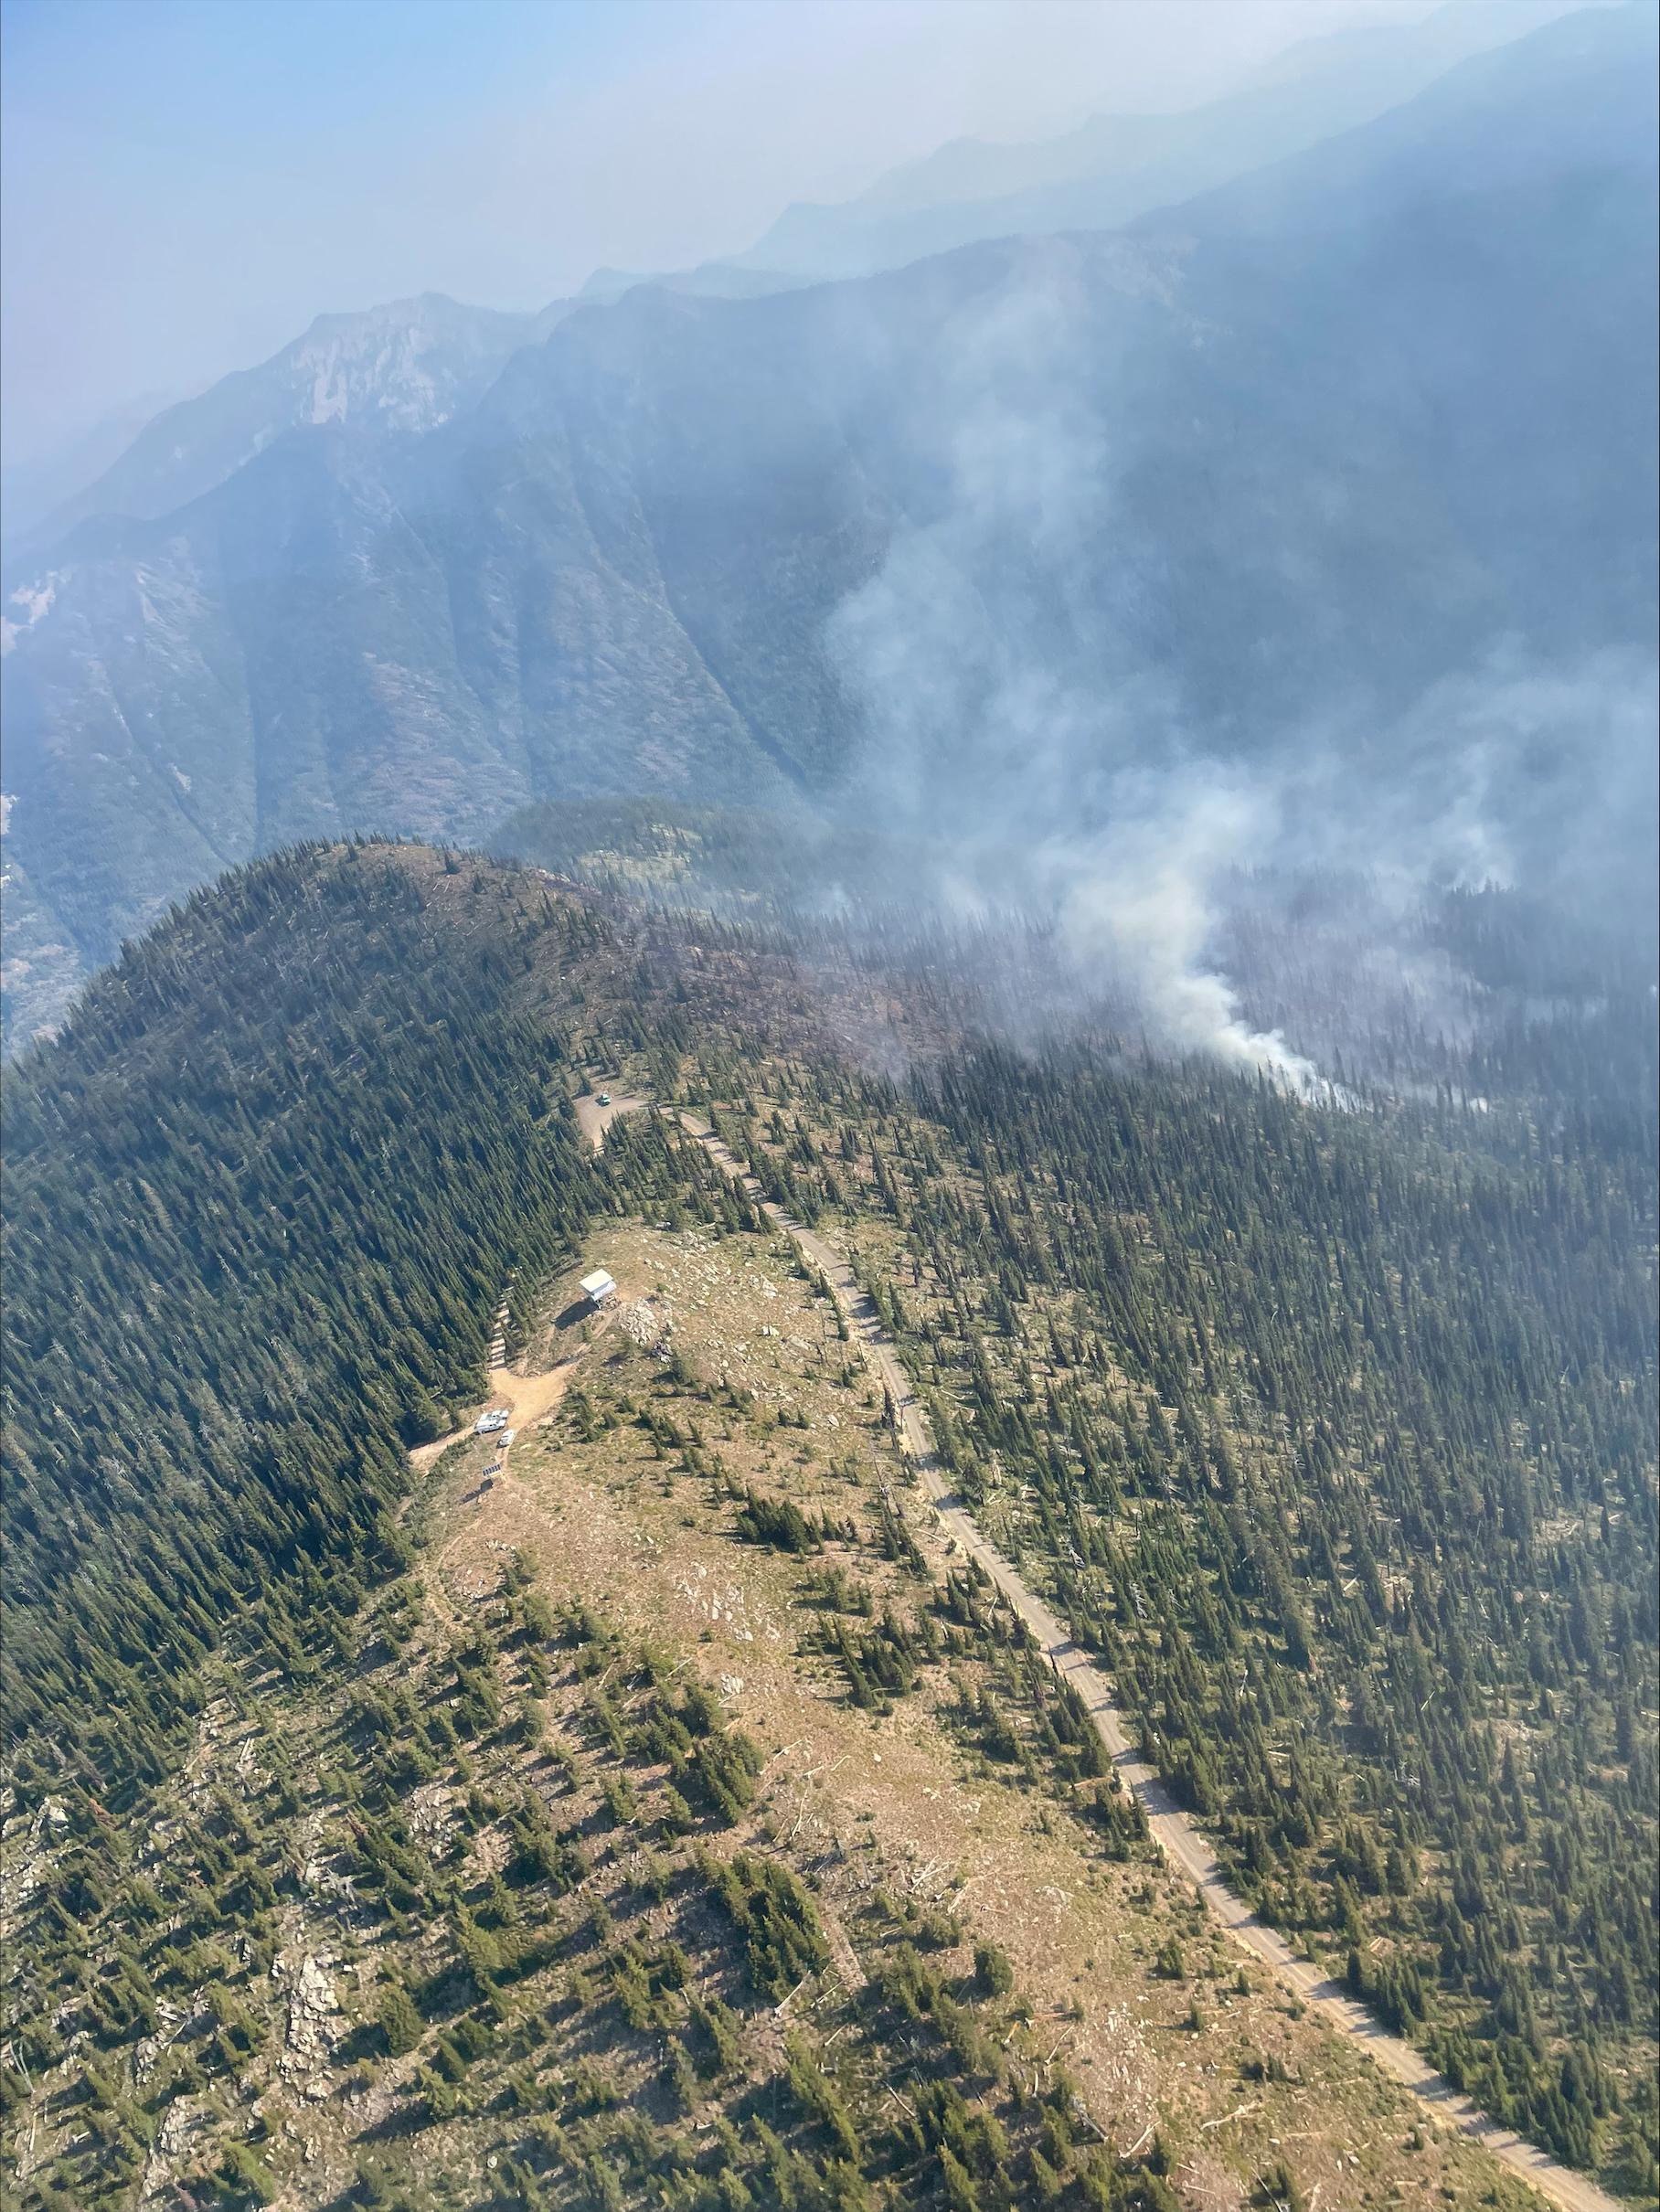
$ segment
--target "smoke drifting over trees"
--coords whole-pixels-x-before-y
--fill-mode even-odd
[[[11,990],[24,1030],[61,1012],[65,977],[101,962],[190,884],[282,839],[373,828],[476,842],[524,805],[604,796],[766,808],[917,851],[879,890],[1052,917],[1080,994],[1109,984],[1154,1040],[1305,1078],[1326,1025],[1281,984],[1309,954],[1283,933],[1278,966],[1243,961],[1229,883],[1267,877],[1305,924],[1308,877],[1350,877],[1328,919],[1365,943],[1341,996],[1431,971],[1415,941],[1426,895],[1494,883],[1547,900],[1564,929],[1624,938],[1653,899],[1655,502],[1654,11],[1594,7],[1466,62],[1382,117],[1123,231],[993,239],[857,282],[715,298],[691,279],[554,310],[490,378],[467,310],[434,310],[401,350],[373,318],[346,318],[322,415],[280,358],[256,378],[271,435],[239,465],[250,385],[191,404],[197,473],[123,520],[98,516],[16,567],[6,584]],[[802,888],[831,904],[843,870],[827,861]],[[1250,904],[1258,947],[1270,941],[1260,885]]]
[[[1653,180],[1616,129],[1593,165],[1579,114],[1548,108],[1544,73],[1564,64],[1601,86],[1621,42],[1643,37],[1634,15],[1609,16],[1587,46],[1583,20],[1526,42],[1525,66],[1470,64],[1464,108],[1440,88],[1412,133],[1391,118],[1282,167],[1277,189],[1215,197],[1119,242],[1048,240],[993,297],[974,297],[942,336],[935,378],[912,408],[934,498],[832,619],[833,654],[868,734],[851,789],[898,829],[943,839],[946,899],[1034,905],[1052,916],[1082,991],[1128,993],[1152,1038],[1310,1082],[1310,1061],[1246,1012],[1229,973],[1232,904],[1247,874],[1277,887],[1287,937],[1306,922],[1309,883],[1341,877],[1370,996],[1386,977],[1446,1019],[1460,985],[1417,944],[1427,903],[1448,890],[1503,887],[1545,900],[1567,931],[1624,935],[1653,909],[1655,676],[1643,559],[1654,523],[1610,490],[1620,463],[1606,439],[1619,422],[1633,478],[1652,500],[1654,426],[1630,411],[1653,334],[1622,308],[1617,369],[1591,358],[1611,326],[1604,285],[1640,280],[1634,248]],[[1521,180],[1507,128],[1538,152],[1541,126],[1557,165]],[[1524,319],[1531,324],[1526,359],[1506,350]],[[1449,303],[1455,268],[1471,296]]]

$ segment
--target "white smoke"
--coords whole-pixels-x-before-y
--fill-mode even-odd
[[[1178,315],[1170,250],[1123,241],[1082,280],[1077,242],[1059,238],[1022,243],[1006,279],[963,314],[914,409],[924,496],[876,572],[831,618],[828,647],[869,735],[848,800],[862,820],[944,846],[944,902],[964,917],[1035,903],[1050,915],[1084,1001],[1102,984],[1160,1048],[1264,1073],[1310,1099],[1341,1096],[1279,1027],[1251,1020],[1229,966],[1227,893],[1241,876],[1282,881],[1341,869],[1360,883],[1348,950],[1364,987],[1457,1022],[1469,988],[1436,967],[1412,935],[1431,887],[1507,885],[1556,873],[1594,894],[1602,851],[1653,820],[1653,657],[1603,654],[1573,669],[1539,670],[1515,646],[1387,714],[1343,699],[1339,667],[1323,716],[1222,760],[1227,729],[1197,730],[1178,689],[1182,641],[1149,650],[1147,610],[1158,598],[1145,539],[1120,557],[1113,537],[1133,451],[1113,452],[1103,426],[1132,441],[1138,414],[1133,335],[1137,314]],[[1240,542],[1237,558],[1290,559],[1298,552]],[[1318,562],[1307,565],[1311,626],[1320,621]]]
[[[881,569],[836,612],[830,645],[871,734],[857,792],[862,811],[886,826],[943,835],[955,852],[941,886],[952,909],[978,920],[991,904],[1035,900],[1056,917],[1059,952],[1077,969],[1081,993],[1128,1001],[1157,1046],[1266,1073],[1307,1096],[1321,1092],[1320,1074],[1276,1032],[1253,1028],[1214,955],[1218,879],[1272,848],[1279,825],[1267,783],[1185,754],[1172,686],[1115,642],[1127,610],[1084,596],[1101,569],[1091,545],[1112,526],[1113,470],[1100,430],[1099,379],[1112,373],[1112,344],[1095,329],[1085,377],[1077,330],[1084,310],[1074,247],[1051,239],[1034,245],[1016,282],[953,331],[942,387],[919,398],[920,435],[938,438],[950,492],[938,515],[897,534]],[[1168,276],[1157,257],[1127,249],[1115,274],[1126,303],[1163,292]]]
[[[1289,1048],[1281,1032],[1255,1029],[1242,1016],[1238,993],[1211,958],[1217,927],[1215,887],[1244,856],[1268,849],[1277,830],[1266,792],[1211,762],[1176,776],[1123,776],[1112,825],[1096,836],[1050,839],[1038,853],[1038,877],[1050,888],[1062,950],[1088,981],[1093,970],[1103,970],[1121,992],[1127,986],[1155,1042],[1177,1053],[1205,1052],[1229,1066],[1266,1074],[1304,1096],[1322,1096],[1329,1090],[1312,1061]]]

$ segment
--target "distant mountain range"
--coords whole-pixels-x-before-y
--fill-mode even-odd
[[[1156,686],[1183,728],[1224,749],[1259,750],[1339,699],[1390,712],[1515,639],[1562,662],[1652,639],[1655,541],[1653,10],[1591,9],[1460,66],[1390,113],[1123,231],[986,241],[855,282],[779,291],[776,273],[706,271],[674,286],[613,278],[537,317],[502,316],[434,299],[320,323],[272,361],[166,413],[5,577],[8,1005],[19,1034],[55,1017],[68,985],[194,883],[286,840],[361,826],[477,840],[516,808],[549,797],[659,792],[687,802],[825,808],[866,771],[889,644],[847,625],[901,547],[949,547],[999,634],[1017,594],[1021,648],[1085,695]],[[931,804],[965,803],[979,768],[971,728],[921,733],[908,768]],[[965,533],[963,505],[990,472],[1003,488]],[[1056,493],[1022,503],[1049,466]]]
[[[542,339],[575,307],[612,303],[641,283],[706,297],[749,298],[829,279],[874,273],[987,238],[1119,227],[1375,117],[1420,90],[1456,62],[1570,12],[1565,0],[1453,0],[1421,22],[1365,28],[1304,41],[1234,96],[1179,114],[1098,116],[1055,140],[1008,145],[963,139],[882,177],[850,203],[790,207],[749,252],[680,272],[597,270],[577,293],[533,314],[505,314],[430,294],[352,314],[326,314],[271,359],[160,412],[128,409],[42,469],[8,472],[7,545],[48,543],[89,514],[157,516],[211,488],[287,429],[354,416],[401,430],[431,430],[482,390],[516,346]]]
[[[957,140],[920,162],[888,174],[853,201],[831,206],[799,204],[788,209],[739,263],[834,278],[869,274],[985,238],[1118,227],[1380,115],[1474,54],[1522,36],[1566,12],[1561,0],[1456,0],[1420,22],[1378,26],[1307,41],[1240,91],[1189,111],[1167,114],[1097,114],[1064,136],[1027,145]]]
[[[154,393],[121,405],[88,429],[0,470],[0,525],[8,546],[23,543],[37,531],[48,538],[58,527],[58,518],[83,491],[105,474],[170,402],[171,395]]]

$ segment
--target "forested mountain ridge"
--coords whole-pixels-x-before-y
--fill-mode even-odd
[[[1258,2188],[1284,2201],[1342,2175],[1381,2203],[1418,2188],[1521,2211],[1522,2195],[1467,2143],[1431,2137],[1378,2072],[1248,1979],[1192,1898],[1157,1867],[1085,1724],[1001,1606],[931,1536],[827,1301],[704,1154],[648,1116],[616,1128],[598,1158],[576,1142],[568,1095],[597,1064],[672,1095],[705,1054],[761,1078],[786,1037],[835,1086],[849,1083],[778,943],[604,919],[538,876],[418,848],[352,845],[282,854],[197,897],[93,986],[65,1037],[6,1076],[14,1147],[6,1457],[5,2122],[25,2211],[273,2202],[388,2207],[796,2207],[1161,2212]],[[478,1401],[491,1317],[511,1274],[512,1349],[552,1383],[516,1442],[464,1438],[411,1470],[404,1450]],[[614,1269],[629,1304],[590,1345],[563,1305],[580,1239]],[[1325,2117],[1318,2143],[1296,2136],[1309,2098]]]
[[[559,793],[834,808],[875,760],[945,818],[985,798],[974,697],[939,740],[901,658],[904,604],[878,637],[844,621],[901,546],[944,545],[967,594],[984,594],[1038,671],[1059,668],[1072,696],[1132,703],[1078,765],[1081,782],[1137,765],[1152,718],[1236,760],[1335,718],[1389,803],[1402,795],[1388,731],[1444,681],[1481,686],[1518,641],[1572,693],[1618,681],[1604,656],[1646,655],[1653,629],[1652,320],[1633,303],[1654,275],[1652,134],[1627,114],[1648,85],[1642,10],[1590,11],[1603,43],[1574,80],[1590,102],[1611,71],[1623,91],[1590,155],[1575,134],[1519,181],[1482,165],[1556,71],[1548,54],[1496,102],[1434,108],[1437,149],[1470,143],[1484,188],[1452,191],[1395,162],[1396,136],[1338,143],[1351,221],[1311,233],[1302,213],[1325,189],[1316,154],[1293,215],[1243,226],[1183,208],[1154,229],[980,245],[867,282],[731,302],[646,288],[566,316],[544,344],[518,349],[475,406],[425,437],[362,442],[337,422],[290,432],[202,499],[155,522],[93,523],[7,580],[7,842],[21,925],[9,984],[23,1033],[60,1010],[64,973],[97,964],[192,882],[280,842],[366,827],[482,839],[513,808]],[[1020,484],[1068,484],[1060,541],[1033,528]],[[1531,755],[1511,732],[1516,770],[1492,777],[1493,808],[1527,807]],[[1022,452],[1023,423],[1040,441],[1013,478],[981,461]]]
[[[1507,1053],[1508,1098],[1421,1108],[1318,1115],[1201,1071],[1151,1079],[1108,1055],[1059,1048],[1040,1064],[990,1049],[945,1064],[906,1093],[847,1088],[808,1069],[722,1126],[782,1203],[852,1241],[879,1309],[910,1350],[947,1464],[996,1543],[1047,1579],[1055,1606],[1138,1717],[1148,1759],[1215,1837],[1236,1886],[1273,1923],[1294,1932],[1490,2111],[1640,2196],[1655,2189],[1655,1132],[1652,1023],[1639,1012],[1646,1065],[1627,1091],[1567,1050]],[[717,1055],[706,1078],[719,1097],[737,1071]]]
[[[729,263],[641,283],[614,270],[535,316],[428,296],[318,323],[270,361],[163,415],[58,526],[5,544],[0,1476],[0,2212],[1660,2212],[1660,1037],[1656,1037],[1660,512],[1660,17],[1654,1],[1457,0],[1437,18],[1299,52],[1236,102],[1036,150],[963,148],[796,232],[829,282]]]
[[[13,1069],[5,1695],[21,1805],[89,1791],[120,1824],[166,1790],[229,1658],[306,1681],[378,1583],[407,1564],[404,1449],[475,1392],[489,1315],[511,1269],[519,1314],[583,1228],[619,1208],[746,1227],[729,1191],[646,1148],[589,1162],[562,1102],[581,1062],[623,1055],[658,1094],[709,1102],[782,1202],[846,1237],[931,1398],[941,1443],[977,1510],[1108,1666],[1156,1765],[1216,1836],[1237,1884],[1501,2116],[1642,2200],[1652,2188],[1654,1699],[1654,1050],[1615,1051],[1631,1011],[1568,1000],[1441,1054],[1433,1093],[1324,1110],[1209,1073],[1131,1064],[1100,1045],[1028,1060],[964,1045],[975,989],[954,994],[934,943],[914,977],[803,926],[761,942],[698,921],[604,920],[536,875],[419,849],[344,846],[266,862],[198,898],[93,988],[65,1040]],[[860,1034],[887,1059],[908,1033],[923,1054],[902,1086],[865,1075],[837,1037]],[[1471,916],[1496,978],[1520,946]],[[892,1008],[887,1046],[855,1009]]]
[[[404,1450],[440,1427],[437,1408],[475,1388],[494,1307],[511,1270],[533,1277],[567,1249],[592,1201],[591,1176],[573,1126],[548,1089],[549,1044],[503,1018],[516,962],[491,939],[501,920],[457,929],[420,895],[421,861],[352,847],[281,856],[204,894],[92,986],[63,1041],[7,1075],[7,1726],[27,1778],[36,1753],[118,1789],[165,1771],[189,1722],[196,1668],[231,1617],[336,1576],[359,1586],[396,1558],[385,1516],[401,1491]],[[546,900],[534,921],[575,952],[591,926],[580,910]]]

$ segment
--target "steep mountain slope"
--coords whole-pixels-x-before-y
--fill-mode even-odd
[[[1393,724],[1443,680],[1480,683],[1506,651],[1602,683],[1601,654],[1651,654],[1655,568],[1654,225],[1652,28],[1637,11],[1606,10],[1513,48],[1514,64],[1304,158],[1284,201],[1202,203],[1134,236],[998,242],[857,284],[724,303],[644,288],[567,316],[543,345],[519,348],[476,405],[421,440],[363,440],[337,422],[290,432],[204,498],[161,522],[92,523],[8,583],[8,845],[50,920],[35,929],[96,963],[190,881],[282,839],[372,824],[428,835],[479,836],[515,806],[546,796],[659,792],[694,803],[825,801],[863,776],[866,805],[972,820],[993,801],[1011,832],[1034,790],[1064,780],[1083,818],[1115,771],[1176,741],[1238,757],[1327,723],[1352,733],[1356,765],[1386,806],[1405,778]],[[1595,788],[1525,733],[1495,731],[1487,786],[1537,845]],[[1431,716],[1413,742],[1412,775],[1450,772]],[[1553,96],[1570,121],[1547,144],[1531,125]],[[1069,756],[1035,785],[1023,763],[1060,745]],[[1488,158],[1515,127],[1529,172]]]
[[[420,434],[433,429],[482,391],[513,349],[541,333],[545,318],[463,305],[437,293],[356,313],[321,314],[303,335],[261,366],[226,377],[204,394],[177,403],[154,416],[112,464],[29,529],[35,543],[60,536],[87,516],[108,515],[149,518],[166,514],[213,488],[289,429],[350,420],[356,429]]]
[[[1246,89],[1193,110],[1172,114],[1095,116],[1060,139],[1017,146],[962,140],[884,177],[852,202],[833,206],[797,205],[787,210],[741,261],[834,279],[868,274],[981,239],[1025,233],[1118,227],[1157,207],[1197,194],[1377,116],[1417,93],[1467,56],[1521,36],[1568,9],[1559,0],[1469,0],[1436,10],[1421,23],[1380,26],[1306,43]]]
[[[302,336],[254,369],[231,373],[202,393],[167,407],[129,411],[77,451],[103,456],[94,463],[69,453],[37,477],[59,484],[55,495],[42,495],[32,473],[7,489],[6,543],[21,551],[48,543],[92,515],[154,519],[209,491],[291,430],[347,422],[362,436],[422,435],[466,409],[483,393],[516,346],[542,340],[577,307],[612,302],[643,283],[713,298],[760,296],[806,281],[785,274],[713,262],[692,271],[652,275],[599,270],[578,293],[533,313],[507,313],[466,305],[439,294],[382,303],[368,310],[320,315]]]

